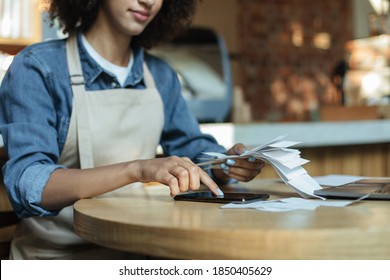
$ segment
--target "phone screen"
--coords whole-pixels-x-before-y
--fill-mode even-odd
[[[219,197],[214,195],[211,191],[200,192],[193,192],[180,194],[175,196],[174,199],[180,201],[208,202],[215,203],[248,203],[253,202],[259,200],[267,200],[270,196],[267,194],[243,193],[233,192],[225,192],[223,197]]]

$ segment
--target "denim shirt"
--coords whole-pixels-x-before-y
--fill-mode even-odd
[[[48,211],[40,207],[43,190],[52,172],[59,168],[67,168],[57,163],[65,143],[72,110],[72,94],[66,57],[66,39],[48,41],[28,46],[15,57],[2,82],[0,89],[0,130],[9,159],[3,168],[4,180],[9,197],[16,213],[20,217],[57,215],[58,211]],[[134,61],[133,67],[126,80],[124,87],[140,89],[145,88],[142,65],[145,60],[154,78],[156,86],[161,96],[164,106],[165,121],[160,141],[165,155],[187,156],[195,162],[201,153],[207,151],[225,152],[224,148],[216,143],[215,139],[209,135],[202,134],[196,120],[189,111],[181,93],[181,88],[176,74],[169,65],[157,58],[148,54],[142,49],[133,49]],[[109,73],[105,72],[89,55],[84,47],[78,33],[78,43],[86,90],[102,90],[120,87],[118,80]]]

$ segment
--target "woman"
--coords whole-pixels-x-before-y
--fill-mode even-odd
[[[159,182],[169,186],[171,197],[185,191],[199,189],[201,182],[217,196],[221,193],[214,180],[223,182],[232,178],[243,181],[249,181],[259,173],[265,163],[242,160],[230,161],[225,169],[208,174],[194,163],[203,151],[226,152],[212,137],[202,134],[195,119],[190,115],[180,92],[180,85],[174,72],[168,65],[143,51],[176,33],[177,27],[188,23],[196,4],[196,0],[101,0],[79,1],[54,0],[50,2],[49,12],[52,19],[58,19],[65,33],[69,34],[68,39],[44,42],[28,47],[16,56],[2,84],[0,92],[0,129],[9,158],[3,170],[5,184],[16,213],[22,218],[12,243],[11,259],[25,259],[126,258],[119,252],[100,248],[88,243],[73,233],[72,204],[79,199],[103,195],[109,196],[118,195],[125,189],[146,182]],[[246,148],[238,143],[226,153],[239,155]],[[154,158],[158,143],[163,147],[166,158]]]

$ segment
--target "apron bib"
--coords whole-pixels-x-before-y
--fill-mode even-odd
[[[85,89],[76,36],[75,35],[68,37],[66,49],[73,94],[73,108],[67,138],[59,162],[69,168],[90,168],[139,159],[147,159],[154,158],[158,146],[164,123],[163,103],[154,83],[153,78],[145,63],[143,64],[146,89],[118,89],[95,91],[86,91]],[[73,206],[63,208],[58,215],[53,217],[31,217],[20,221],[11,246],[11,259],[70,259],[123,258],[126,253],[99,247],[79,237],[73,230]],[[142,186],[142,183],[135,183],[100,196],[119,196],[124,189]]]

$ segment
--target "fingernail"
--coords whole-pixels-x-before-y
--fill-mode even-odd
[[[231,168],[225,164],[221,164],[221,166],[220,167],[225,171],[227,171]]]
[[[218,196],[223,197],[224,197],[224,193],[220,190],[222,189],[217,188],[219,189],[216,190],[218,194]]]
[[[249,158],[248,156],[248,161],[251,162],[257,161],[256,160],[256,158],[252,156],[250,156]]]
[[[228,159],[226,162],[227,165],[235,165],[236,163],[236,161],[232,159]]]

